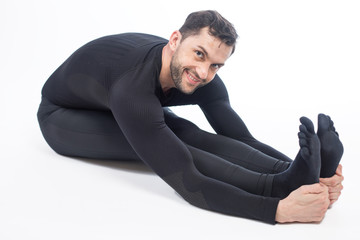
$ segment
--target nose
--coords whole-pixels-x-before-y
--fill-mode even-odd
[[[196,71],[198,75],[201,80],[207,80],[209,73],[209,66],[207,64],[203,64],[197,67],[197,71]]]

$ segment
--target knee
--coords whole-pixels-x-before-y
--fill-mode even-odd
[[[37,114],[37,118],[40,125],[44,124],[43,123],[51,114],[59,109],[60,109],[60,107],[52,103],[44,97],[42,97],[42,100],[38,109]]]

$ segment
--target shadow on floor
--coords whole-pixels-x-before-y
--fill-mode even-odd
[[[93,159],[74,157],[67,157],[69,158],[77,160],[85,163],[90,164],[96,165],[113,169],[126,171],[128,172],[139,173],[143,174],[156,175],[152,169],[143,162],[139,160],[111,160],[97,159]]]

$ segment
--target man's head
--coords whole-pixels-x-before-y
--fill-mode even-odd
[[[236,41],[238,37],[237,33],[234,27],[230,22],[220,15],[217,11],[208,10],[206,11],[201,11],[190,13],[183,25],[179,30],[182,36],[182,41],[186,39],[187,37],[191,36],[198,35],[202,29],[207,27],[210,35],[215,37],[219,39],[227,45],[233,47],[232,54],[235,50]]]
[[[198,88],[208,84],[215,76],[219,68],[223,66],[225,62],[231,55],[234,52],[237,36],[236,32],[232,24],[215,11],[202,11],[191,13],[186,20],[184,24],[179,31],[175,31],[171,36],[169,42],[170,47],[173,53],[170,64],[170,70],[171,76],[176,88],[186,94],[191,94]]]

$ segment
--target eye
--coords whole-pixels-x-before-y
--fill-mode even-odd
[[[195,52],[196,56],[200,58],[204,58],[204,54],[200,51],[196,50]]]
[[[213,64],[211,65],[213,69],[217,70],[221,68],[223,66],[220,64]]]

